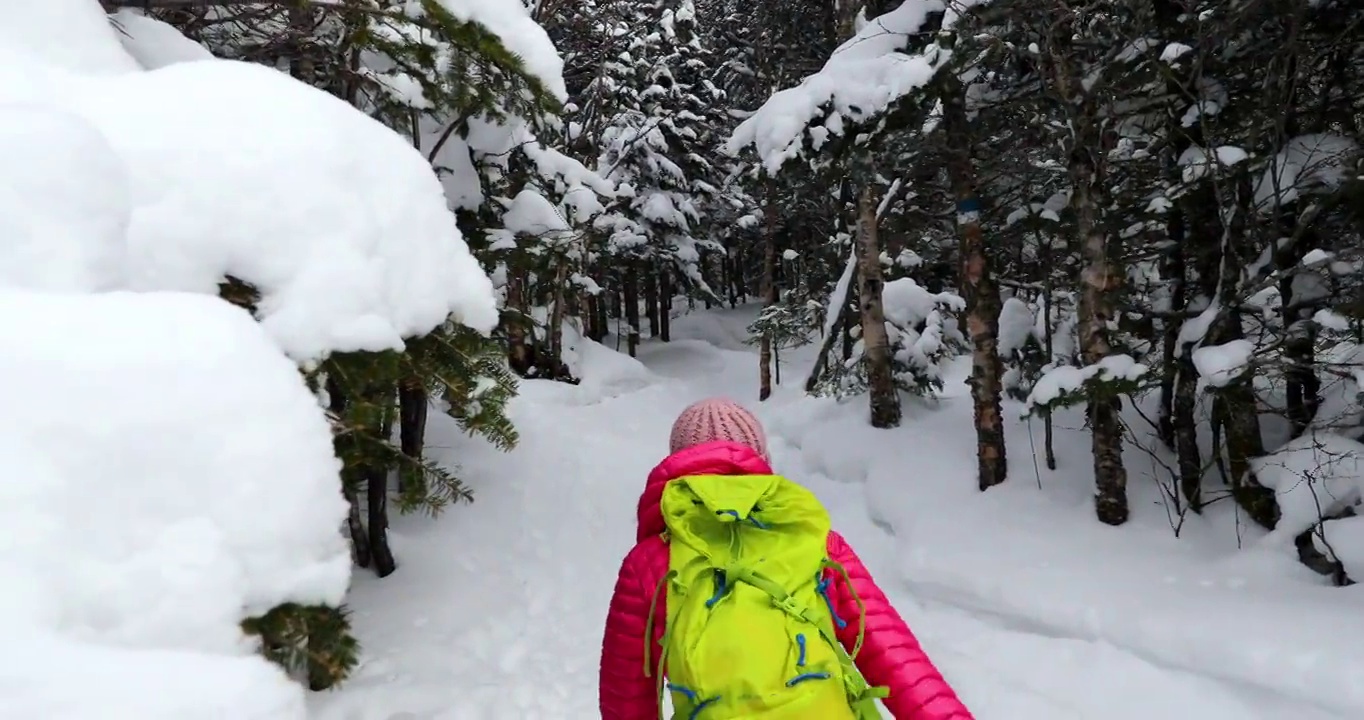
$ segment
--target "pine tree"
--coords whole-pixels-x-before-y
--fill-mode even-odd
[[[442,151],[454,150],[475,126],[512,126],[515,139],[534,141],[534,128],[552,126],[558,100],[492,32],[475,22],[458,19],[442,1],[345,0],[335,3],[241,5],[209,2],[161,11],[160,16],[223,57],[247,59],[286,69],[300,80],[334,93],[408,137],[441,170]],[[356,563],[385,577],[398,566],[386,539],[392,476],[397,480],[395,503],[401,511],[422,510],[433,514],[472,495],[450,469],[422,457],[427,408],[433,399],[468,432],[488,438],[498,448],[510,449],[518,439],[504,408],[516,389],[503,344],[450,322],[422,337],[408,339],[404,352],[339,352],[305,371],[308,382],[324,396],[335,430],[335,449],[343,462],[342,485],[352,508],[348,525]],[[355,663],[356,645],[349,636],[343,610],[288,606],[243,624],[249,632],[260,634],[268,656],[285,663],[306,662],[310,685],[317,689],[338,683]],[[251,310],[258,298],[248,283],[225,277],[223,296]],[[493,201],[480,195],[471,203],[456,194],[451,203],[488,214]],[[485,169],[479,184],[490,188],[502,178]],[[468,142],[459,148],[471,165],[479,161]],[[486,235],[467,232],[474,248]]]

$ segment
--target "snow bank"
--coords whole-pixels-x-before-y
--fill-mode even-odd
[[[340,603],[349,582],[350,557],[339,527],[346,513],[329,426],[295,367],[247,313],[216,298],[174,293],[47,294],[0,288],[0,453],[8,459],[10,482],[0,484],[0,623],[0,709],[6,717],[155,718],[213,717],[215,707],[236,717],[300,717],[301,691],[254,653],[238,622],[287,601]]]
[[[80,155],[51,141],[55,132],[31,125],[9,131],[9,145],[27,145],[24,164],[8,163],[0,171],[0,185],[21,186],[37,171],[51,188],[34,186],[0,214],[34,215],[46,220],[0,242],[30,249],[0,249],[0,256],[31,261],[8,269],[7,278],[62,274],[49,264],[63,254],[83,264],[62,280],[70,287],[98,275],[101,283],[118,272],[99,270],[125,253],[126,289],[214,293],[228,274],[260,289],[259,319],[285,351],[297,360],[313,359],[332,351],[401,349],[403,338],[426,333],[450,318],[484,332],[498,321],[491,282],[467,249],[448,209],[441,185],[424,157],[400,136],[340,100],[263,66],[220,60],[176,63],[153,71],[96,76],[85,67],[61,67],[38,60],[19,43],[1,45],[0,103],[10,115],[16,102],[37,105],[40,112],[78,116],[61,121],[76,132],[82,147],[95,152],[95,169],[68,173]],[[99,207],[99,217],[116,217],[123,203],[130,220],[125,234],[110,220],[89,233],[73,225],[56,234],[59,247],[31,250],[51,242],[42,232],[76,212],[75,203]],[[105,38],[90,37],[87,54],[131,59],[108,28]],[[34,24],[40,40],[64,47],[74,41],[60,29]],[[82,17],[74,0],[64,0],[50,7],[70,6],[72,19]]]
[[[1294,202],[1300,195],[1326,189],[1334,189],[1353,176],[1353,161],[1359,155],[1359,146],[1352,138],[1328,133],[1316,133],[1294,137],[1276,154],[1257,182],[1254,191],[1254,200],[1259,210],[1266,210],[1280,203]]]
[[[234,720],[286,720],[306,718],[305,694],[277,668],[256,657],[231,657],[181,651],[111,648],[75,642],[54,635],[22,631],[17,635],[6,635],[0,649],[0,717],[15,719],[70,720],[177,720],[219,718]]]
[[[820,71],[804,79],[798,86],[779,91],[735,129],[725,148],[732,155],[752,145],[768,173],[776,173],[786,161],[799,157],[806,148],[818,151],[832,135],[843,135],[845,122],[859,123],[886,111],[894,102],[927,84],[952,55],[949,51],[932,46],[920,55],[902,53],[911,34],[923,27],[931,13],[947,10],[943,0],[909,0],[890,12],[867,23],[856,35],[838,47]],[[978,3],[966,2],[955,5],[971,6]],[[817,118],[823,124],[809,127]]]
[[[73,113],[27,105],[10,105],[0,110],[0,156],[7,160],[0,167],[0,285],[43,290],[80,292],[110,290],[127,285],[127,234],[131,221],[128,172],[120,157],[96,127]]]
[[[0,58],[8,51],[32,58],[40,63],[64,70],[102,76],[115,75],[139,71],[142,67],[120,47],[116,30],[110,24],[99,3],[92,0],[43,0],[37,3],[26,0],[0,0]],[[0,71],[0,99],[3,95],[4,71]]]
[[[144,69],[151,70],[181,62],[212,59],[213,55],[202,45],[188,38],[167,23],[147,16],[140,11],[125,8],[109,16],[119,31],[118,37],[124,49]]]
[[[1291,540],[1294,536],[1318,523],[1323,516],[1335,513],[1346,507],[1359,504],[1364,495],[1364,444],[1332,433],[1312,432],[1298,437],[1271,454],[1251,460],[1252,469],[1260,483],[1275,491],[1282,517],[1268,541]]]
[[[788,474],[794,461],[804,482],[813,473],[835,480],[825,503],[858,503],[892,546],[879,580],[884,588],[906,587],[898,606],[914,626],[928,648],[946,667],[958,666],[962,688],[1009,679],[1001,647],[1007,636],[985,638],[968,647],[981,655],[963,660],[956,655],[964,643],[942,626],[951,611],[967,612],[1004,631],[1051,641],[1036,649],[1068,658],[1070,649],[1111,648],[1140,658],[1140,665],[1216,680],[1246,697],[1273,697],[1318,710],[1318,717],[1359,717],[1364,708],[1364,658],[1356,635],[1360,596],[1352,591],[1321,586],[1323,581],[1278,548],[1268,553],[1256,545],[1237,551],[1233,512],[1222,527],[1206,527],[1211,518],[1189,518],[1181,538],[1174,538],[1158,502],[1144,503],[1143,450],[1129,454],[1134,518],[1121,528],[1106,527],[1093,520],[1093,461],[1082,409],[1064,411],[1055,431],[1059,471],[1040,470],[1040,490],[1028,460],[1029,428],[1018,420],[1006,424],[1008,448],[1021,449],[1022,459],[1011,463],[1010,481],[983,494],[977,490],[971,402],[966,388],[949,381],[938,411],[922,413],[889,438],[866,424],[864,406],[805,399],[770,410],[764,418],[773,444],[793,447],[779,461]],[[1063,717],[1153,716],[1140,709],[1147,701],[1133,693],[1130,713],[1085,712],[1085,693],[1075,694],[1074,675],[1052,676]],[[1102,677],[1096,708],[1123,693],[1119,679]],[[983,717],[1018,716],[1019,699],[996,703],[998,716],[972,706]],[[871,534],[839,526],[866,556]],[[1211,713],[1208,717],[1298,717],[1266,710],[1260,714]],[[981,682],[982,668],[993,670],[998,659],[1001,674]],[[964,358],[955,369],[964,378],[970,367]],[[1034,441],[1041,448],[1041,426]]]

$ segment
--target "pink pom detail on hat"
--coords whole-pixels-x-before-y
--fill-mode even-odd
[[[767,438],[759,420],[748,410],[734,401],[723,398],[709,398],[697,402],[684,409],[673,424],[670,436],[670,452],[674,453],[692,446],[715,441],[730,441],[748,446],[766,458],[767,454]]]

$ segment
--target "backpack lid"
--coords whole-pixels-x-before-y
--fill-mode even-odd
[[[713,514],[722,522],[735,522],[748,520],[763,499],[774,494],[784,479],[775,475],[698,475],[673,479],[665,489],[660,504],[665,520],[694,512],[698,504]]]

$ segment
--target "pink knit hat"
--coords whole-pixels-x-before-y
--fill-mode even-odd
[[[734,401],[723,398],[709,398],[697,402],[684,409],[673,424],[670,437],[670,451],[674,453],[686,448],[707,442],[725,440],[739,443],[747,446],[767,458],[767,441],[762,425],[752,413]]]

